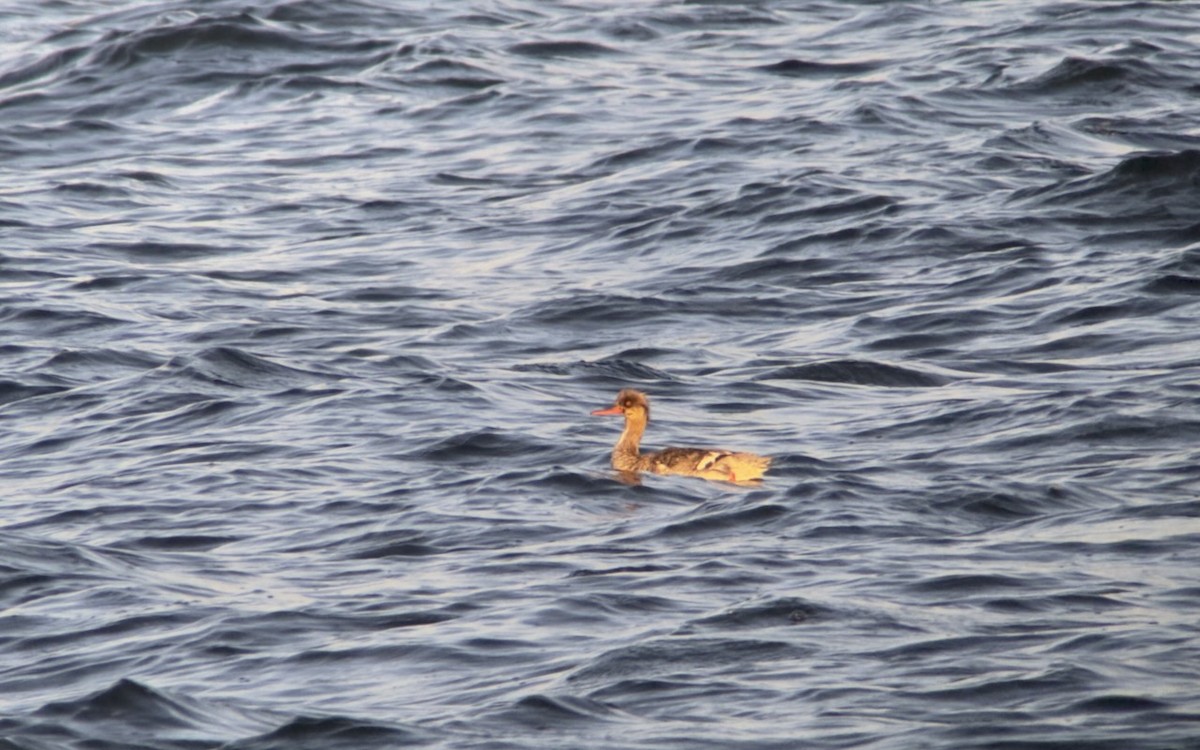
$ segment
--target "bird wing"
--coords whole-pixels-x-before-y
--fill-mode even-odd
[[[654,454],[654,464],[666,470],[676,472],[702,472],[712,468],[723,459],[733,454],[727,451],[687,448],[668,448]]]

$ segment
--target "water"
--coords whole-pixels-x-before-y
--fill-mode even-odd
[[[0,23],[0,394],[0,746],[7,748],[748,748],[1180,748],[1200,746],[1200,380],[1200,222],[1199,3],[376,3],[77,3],[6,4]],[[588,416],[625,386],[649,392],[655,413],[645,444],[729,447],[776,457],[759,488],[652,475],[636,486],[618,482],[606,463],[620,423]]]

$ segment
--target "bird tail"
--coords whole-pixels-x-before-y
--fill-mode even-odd
[[[735,453],[727,457],[726,462],[732,472],[734,481],[743,481],[761,479],[771,463],[771,458],[747,453]]]

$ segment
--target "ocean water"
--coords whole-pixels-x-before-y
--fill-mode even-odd
[[[283,2],[3,2],[0,32],[0,748],[7,750],[702,748],[1176,749],[1200,745],[1200,2],[1110,2]],[[655,408],[645,444],[736,448],[775,457],[759,487],[653,475],[628,485],[607,466],[620,422],[588,415],[628,386],[647,391]]]

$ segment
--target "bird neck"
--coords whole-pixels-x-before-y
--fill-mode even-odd
[[[638,463],[640,442],[646,427],[647,422],[644,416],[631,416],[627,415],[624,429],[613,450],[613,464],[621,469],[621,464],[629,464],[631,469]]]

